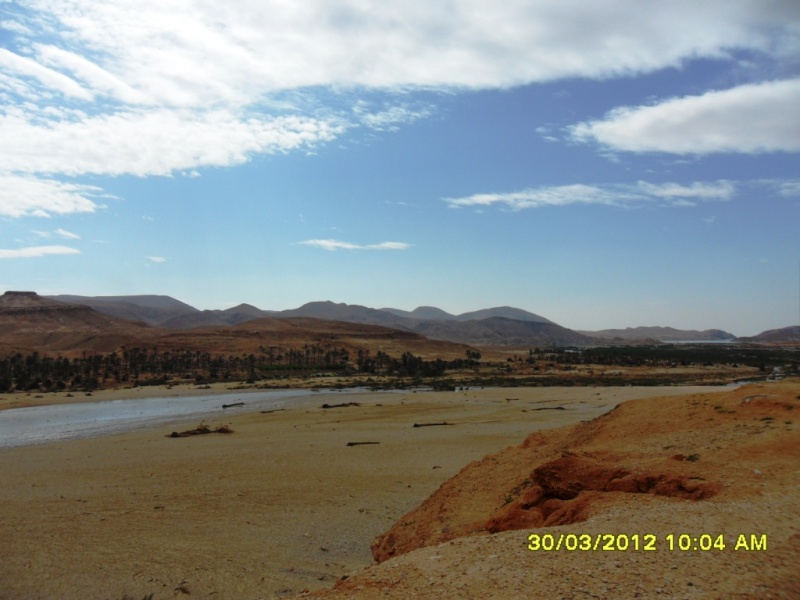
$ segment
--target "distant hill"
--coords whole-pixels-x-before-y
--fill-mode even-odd
[[[358,305],[350,305],[343,303],[336,303],[328,301],[308,302],[299,308],[281,311],[275,315],[282,318],[291,317],[307,317],[330,320],[347,321],[345,322],[379,325],[390,327],[397,327],[408,330],[410,328],[401,326],[407,320],[394,314],[380,310]]]
[[[559,326],[543,318],[523,310],[506,307],[483,310],[442,319],[416,318],[401,316],[407,314],[437,315],[439,310],[432,307],[421,307],[409,313],[395,309],[374,309],[356,305],[338,304],[330,302],[311,302],[295,310],[280,311],[279,317],[310,317],[386,326],[418,333],[430,339],[468,344],[505,346],[534,345],[560,346],[571,345],[596,345],[596,339]],[[511,318],[502,315],[514,315],[521,318]]]
[[[640,327],[594,331],[575,331],[562,327],[539,315],[520,309],[507,306],[497,307],[454,315],[436,307],[421,306],[411,311],[389,308],[376,309],[364,306],[326,301],[309,302],[297,308],[280,311],[267,311],[248,304],[243,304],[224,310],[200,310],[168,296],[144,295],[112,297],[52,296],[48,298],[87,305],[108,316],[141,321],[150,325],[176,330],[234,326],[267,317],[288,318],[310,318],[380,326],[417,333],[432,339],[459,343],[506,346],[581,345],[594,345],[606,343],[647,343],[694,340],[722,341],[736,339],[731,333],[714,329],[701,331],[676,329],[669,327]]]
[[[584,334],[605,339],[637,340],[652,339],[664,342],[673,341],[724,341],[737,339],[733,334],[717,329],[710,329],[701,331],[695,330],[681,330],[670,327],[661,327],[657,326],[651,327],[641,326],[632,328],[618,329],[609,329],[597,331],[580,331]]]
[[[520,309],[507,306],[485,309],[454,315],[436,307],[422,306],[410,311],[391,308],[383,308],[378,310],[391,313],[406,318],[425,320],[452,320],[461,321],[480,320],[495,317],[507,318],[516,320],[549,323],[553,323],[550,320],[530,312]]]
[[[88,306],[101,313],[113,317],[143,322],[153,326],[160,326],[171,319],[188,315],[194,315],[202,311],[169,296],[161,295],[107,296],[95,296],[57,295],[45,297],[51,300]]]
[[[411,311],[405,311],[400,309],[388,308],[377,309],[392,314],[406,318],[429,320],[452,320],[456,319],[456,316],[436,307],[428,306],[421,306]]]
[[[221,316],[227,323],[238,324],[252,320],[259,319],[270,316],[275,316],[279,313],[275,311],[268,311],[262,310],[250,304],[243,303],[239,305],[222,311],[213,311]]]
[[[363,349],[375,353],[380,350],[398,356],[407,351],[425,357],[462,358],[468,346],[444,341],[432,341],[416,333],[375,325],[301,317],[249,319],[241,324],[187,329],[168,329],[120,319],[99,313],[89,306],[61,302],[39,296],[33,292],[8,292],[0,297],[0,357],[20,352],[27,354],[33,352],[72,356],[87,352],[111,352],[134,347],[204,351],[214,354],[234,354],[257,353],[273,347],[285,349],[311,346],[345,348],[354,354]],[[229,318],[240,318],[259,310],[246,304],[227,311],[198,311],[192,314],[216,317],[216,313],[226,313]],[[100,301],[104,307],[117,304]]]
[[[462,321],[479,320],[497,317],[522,321],[526,321],[542,323],[553,323],[552,321],[540,316],[521,309],[505,306],[475,311],[461,314],[456,317],[457,320]]]
[[[792,326],[783,328],[765,331],[755,336],[738,338],[739,342],[762,343],[800,343],[800,326]]]
[[[39,296],[34,292],[20,292],[8,291],[0,297],[0,353],[7,354],[15,352],[48,351],[67,351],[79,348],[85,351],[110,352],[127,343],[133,343],[150,334],[150,328],[142,322],[135,322],[104,315],[85,305],[65,303]]]
[[[459,321],[418,321],[414,330],[431,339],[439,339],[475,345],[511,346],[591,346],[598,345],[599,340],[549,322],[523,321],[501,317],[493,317],[479,320]]]

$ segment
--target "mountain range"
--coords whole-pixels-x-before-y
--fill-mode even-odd
[[[517,308],[506,306],[491,308],[454,315],[436,307],[422,306],[410,311],[393,308],[376,308],[325,301],[310,302],[298,308],[280,311],[263,310],[248,304],[243,304],[224,310],[201,310],[168,296],[159,295],[90,297],[61,295],[46,297],[51,300],[88,306],[105,315],[142,322],[154,326],[180,330],[211,327],[234,326],[256,319],[306,317],[326,320],[375,325],[417,333],[429,338],[467,344],[509,346],[528,345],[596,345],[600,337],[604,343],[621,343],[690,340],[734,340],[735,335],[720,330],[690,331],[664,327],[643,327],[597,331],[574,331],[561,326],[542,316]]]
[[[93,297],[60,295],[45,297],[50,300],[88,306],[100,313],[113,317],[140,321],[152,326],[179,330],[240,325],[253,320],[267,318],[309,318],[379,326],[420,334],[430,339],[465,344],[511,346],[516,345],[595,345],[596,339],[560,326],[545,318],[521,309],[509,307],[499,307],[454,315],[434,307],[420,307],[412,311],[389,308],[378,309],[328,301],[310,302],[298,308],[280,311],[262,310],[248,304],[242,304],[226,310],[200,310],[168,296],[151,295],[143,296]]]
[[[382,351],[396,357],[406,352],[425,358],[462,359],[470,346],[443,341],[430,340],[419,334],[375,325],[301,317],[265,317],[247,320],[241,324],[187,329],[172,329],[103,314],[89,306],[58,301],[42,297],[33,292],[7,292],[0,297],[0,357],[37,352],[44,354],[56,353],[72,357],[87,353],[107,353],[137,347],[186,350],[227,355],[253,354],[277,347],[279,352],[291,349],[318,348],[345,349],[354,356],[362,351],[374,353]],[[176,301],[162,298],[148,298],[143,302],[145,311],[152,316],[154,310],[176,308]],[[111,306],[114,311],[124,310],[130,317],[133,304],[126,299],[123,307]],[[106,308],[114,303],[104,298]]]
[[[262,333],[268,337],[274,335],[300,343],[304,335],[311,341],[322,338],[326,328],[343,339],[383,338],[417,344],[423,340],[466,346],[547,347],[671,342],[686,340],[709,341],[734,341],[736,336],[721,330],[682,330],[666,327],[641,327],[595,331],[575,331],[559,325],[541,316],[521,309],[505,306],[454,315],[436,307],[424,306],[408,311],[392,308],[377,309],[328,301],[307,303],[298,308],[280,311],[263,310],[246,303],[224,310],[201,310],[166,295],[106,296],[91,297],[74,295],[40,296],[33,292],[6,292],[0,299],[0,344],[7,346],[12,340],[17,348],[43,347],[103,351],[131,343],[189,343],[193,346],[214,346],[214,339],[225,347],[245,347],[243,340]],[[798,327],[768,332],[738,341],[760,343],[778,343],[796,340]]]

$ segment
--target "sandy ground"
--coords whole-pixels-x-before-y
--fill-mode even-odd
[[[797,600],[800,596],[800,436],[796,422],[800,409],[800,381],[751,385],[723,392],[630,401],[588,423],[531,434],[526,441],[468,465],[373,542],[380,565],[370,566],[336,583],[335,589],[302,594],[304,598],[349,599],[465,598],[610,599],[665,598],[695,600]]]
[[[155,600],[176,597],[226,599],[276,598],[332,586],[340,578],[372,563],[370,542],[470,462],[521,441],[532,431],[590,420],[628,399],[711,391],[707,388],[515,388],[434,393],[337,394],[336,402],[360,402],[361,406],[322,410],[317,404],[268,414],[221,414],[219,419],[205,421],[212,427],[228,423],[235,432],[176,439],[166,437],[171,431],[195,428],[199,423],[190,421],[117,435],[0,450],[0,538],[3,550],[0,565],[0,599],[121,599],[125,594],[137,599],[152,592]],[[5,408],[44,403],[191,393],[216,393],[220,390],[148,389],[98,392],[89,397],[44,394],[42,398],[5,395],[0,403]],[[444,421],[453,425],[414,428],[412,424]],[[349,447],[347,442],[380,442]],[[559,406],[566,410],[534,410]],[[333,402],[330,395],[318,402]]]

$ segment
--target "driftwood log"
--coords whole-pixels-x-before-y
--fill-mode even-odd
[[[327,403],[322,405],[321,408],[325,409],[345,407],[356,406],[361,406],[361,404],[357,402],[347,402],[349,403],[333,404],[327,404]]]
[[[371,445],[378,444],[381,442],[373,441],[366,441],[364,442],[349,442],[345,445],[349,447],[360,445]]]
[[[435,422],[431,423],[414,423],[413,426],[415,428],[419,427],[438,426],[446,426],[453,425],[453,423],[445,422]]]
[[[533,409],[531,409],[535,411],[552,410],[566,410],[565,408],[561,406],[556,406],[558,407],[542,407]]]
[[[215,433],[222,433],[224,434],[233,433],[233,430],[227,425],[223,425],[214,429],[213,429],[201,422],[201,423],[196,429],[179,432],[174,431],[165,437],[175,438],[179,438]]]
[[[223,404],[222,407],[224,409],[232,407],[244,406],[245,403],[243,402],[237,402],[235,403],[227,404]]]

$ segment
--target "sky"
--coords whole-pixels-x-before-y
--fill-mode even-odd
[[[263,309],[282,310],[321,300],[409,310],[424,304],[456,313],[507,305],[529,310],[568,328],[586,330],[662,325],[685,329],[719,328],[743,337],[800,321],[800,4],[795,0],[606,0],[441,0],[225,0],[0,0],[0,289],[83,295],[166,294],[202,309],[225,309],[245,302]]]

